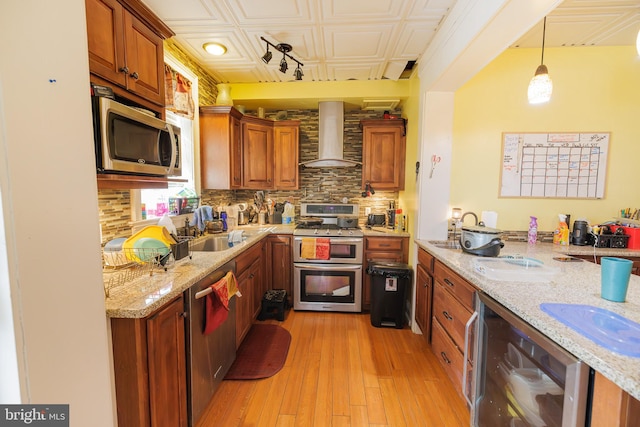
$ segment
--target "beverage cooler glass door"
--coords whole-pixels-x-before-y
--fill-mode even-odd
[[[479,315],[473,384],[475,395],[471,396],[473,425],[478,427],[519,426],[555,426],[572,427],[585,425],[590,368],[501,305],[480,292],[476,301],[476,308]]]

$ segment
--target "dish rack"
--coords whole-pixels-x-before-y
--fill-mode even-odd
[[[193,236],[177,236],[177,243],[168,248],[159,249],[155,248],[123,248],[117,251],[103,251],[103,265],[105,297],[109,298],[112,290],[126,284],[143,277],[151,277],[156,270],[162,270],[166,271],[178,261],[187,257],[192,259],[192,250]]]

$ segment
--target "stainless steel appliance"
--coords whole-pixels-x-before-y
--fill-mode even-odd
[[[96,165],[98,173],[110,173],[133,174],[160,176],[179,176],[181,172],[180,139],[180,128],[157,118],[149,111],[125,105],[115,100],[112,89],[106,86],[92,85],[92,103],[94,134],[94,141],[96,156]]]
[[[500,237],[503,231],[481,225],[476,225],[474,226],[463,226],[460,238],[460,244],[463,251],[469,253],[480,256],[494,257],[498,256],[502,247],[504,247],[504,243]]]
[[[586,418],[590,371],[588,366],[563,349],[504,307],[483,293],[479,293],[476,302],[476,311],[472,317],[477,322],[476,335],[478,339],[473,358],[468,357],[470,353],[469,343],[473,341],[468,333],[465,342],[465,366],[463,384],[471,411],[472,425],[483,427],[506,426],[584,426]]]
[[[230,271],[235,272],[235,261],[230,261],[192,286],[186,291],[187,319],[187,359],[188,413],[189,425],[194,427],[235,359],[236,351],[235,331],[236,325],[235,318],[236,302],[237,298],[233,297],[229,302],[229,311],[227,319],[215,330],[207,335],[203,334],[205,323],[205,299],[211,285],[221,279]]]
[[[301,208],[301,218],[294,232],[294,247],[293,251],[294,269],[294,310],[361,312],[362,286],[363,238],[363,231],[358,227],[343,228],[338,226],[338,216],[358,216],[359,205],[349,204],[336,204],[302,203]],[[318,244],[327,245],[324,256],[310,256],[304,249],[304,245],[315,245]],[[307,220],[310,218],[319,218],[320,220]],[[350,221],[345,224],[354,225]]]

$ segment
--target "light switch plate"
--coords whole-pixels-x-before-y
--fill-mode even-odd
[[[365,215],[369,215],[371,213],[371,209],[370,207],[366,207],[365,210]]]

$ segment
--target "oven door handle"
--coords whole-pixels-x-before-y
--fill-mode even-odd
[[[301,269],[315,270],[328,271],[328,270],[335,271],[354,271],[362,269],[362,265],[358,264],[357,265],[345,264],[323,264],[301,263],[295,263],[293,267]]]
[[[342,237],[325,237],[320,234],[316,235],[303,237],[294,237],[294,241],[301,243],[303,238],[310,238],[314,239],[319,238],[329,238],[330,243],[343,244],[351,244],[351,243],[355,244],[362,243],[363,239],[362,238]]]

